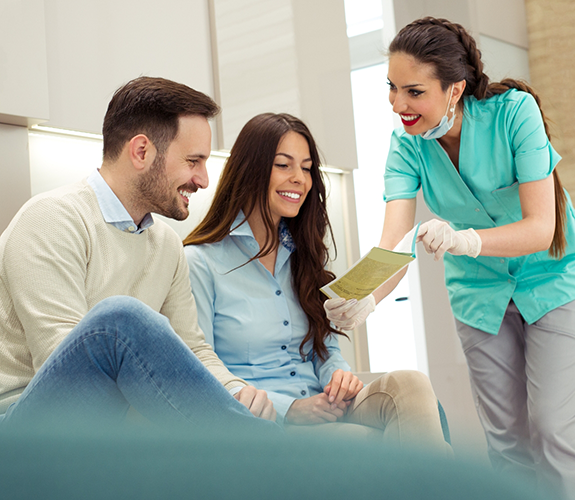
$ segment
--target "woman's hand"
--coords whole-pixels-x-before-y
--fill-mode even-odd
[[[371,294],[366,297],[358,301],[356,299],[346,300],[342,298],[329,299],[324,302],[324,308],[327,318],[337,327],[346,330],[352,330],[364,323],[368,315],[375,310],[376,302],[374,296]]]
[[[330,422],[336,422],[338,418],[342,417],[345,413],[347,406],[346,402],[341,402],[337,405],[329,402],[328,394],[322,393],[311,397],[302,399],[296,399],[292,404],[286,414],[286,420],[288,424],[301,425],[318,424]]]
[[[268,399],[266,391],[257,389],[253,385],[244,387],[234,395],[234,398],[247,407],[252,414],[256,417],[268,420],[275,421],[276,419],[277,413],[273,405],[272,401]]]
[[[417,242],[421,241],[425,249],[428,254],[434,254],[434,260],[439,260],[447,252],[456,255],[466,255],[475,258],[481,253],[482,241],[478,234],[472,229],[457,231],[451,228],[447,222],[433,219],[420,226],[417,237]]]
[[[331,403],[332,407],[339,407],[342,402],[348,404],[360,392],[363,387],[363,383],[351,372],[343,371],[342,369],[338,369],[333,373],[330,381],[324,388],[324,393],[329,396],[328,401]]]

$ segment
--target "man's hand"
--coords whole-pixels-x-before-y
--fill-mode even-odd
[[[234,396],[234,398],[247,407],[254,416],[257,417],[268,420],[275,421],[277,413],[273,405],[272,401],[268,399],[266,391],[262,390],[259,390],[252,386],[247,386],[238,391]]]
[[[324,388],[324,392],[327,396],[332,408],[335,408],[340,406],[342,402],[347,404],[360,392],[363,387],[363,383],[352,372],[348,372],[338,369],[333,373],[330,381]]]
[[[296,399],[290,407],[286,415],[286,421],[290,424],[300,425],[319,424],[329,422],[336,422],[338,418],[342,417],[345,413],[348,405],[344,402],[340,402],[338,406],[329,402],[327,394],[322,393],[311,397],[302,399]]]

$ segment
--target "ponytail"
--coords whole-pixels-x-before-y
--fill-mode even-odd
[[[441,18],[426,17],[415,21],[404,27],[396,36],[389,46],[388,54],[403,53],[411,56],[421,63],[431,65],[434,71],[434,76],[440,81],[442,90],[446,91],[453,82],[466,81],[464,95],[471,95],[481,100],[515,89],[531,94],[539,106],[546,134],[550,141],[549,127],[541,106],[540,100],[532,88],[524,82],[510,79],[490,83],[488,76],[484,73],[481,55],[474,39],[463,26]],[[555,197],[555,228],[553,240],[549,252],[550,257],[559,259],[564,256],[566,249],[565,227],[566,219],[567,199],[556,169],[554,169],[553,174]]]
[[[567,202],[567,198],[556,168],[554,168],[552,175],[553,175],[555,200],[555,230],[551,246],[549,250],[549,255],[554,258],[560,259],[564,256],[566,249],[566,237],[565,233]],[[516,89],[531,94],[534,98],[539,108],[547,137],[551,142],[551,135],[549,130],[549,126],[541,105],[540,99],[533,89],[525,82],[516,80],[508,78],[498,82],[489,83],[485,98],[504,93],[511,89]]]

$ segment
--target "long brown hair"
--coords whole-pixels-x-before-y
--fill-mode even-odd
[[[300,304],[308,319],[309,329],[299,348],[303,359],[315,353],[323,361],[329,355],[324,341],[330,333],[341,334],[332,327],[324,312],[323,305],[325,297],[318,289],[334,278],[334,274],[325,269],[329,258],[325,238],[328,233],[334,241],[327,213],[325,184],[321,173],[319,152],[309,129],[301,120],[288,114],[263,113],[252,118],[241,130],[223,169],[212,203],[205,218],[183,241],[184,245],[196,245],[221,241],[234,229],[233,222],[241,209],[247,219],[255,210],[259,210],[266,229],[266,240],[259,252],[245,264],[275,251],[279,244],[277,229],[273,221],[269,206],[268,191],[273,164],[279,142],[287,132],[292,131],[302,135],[308,143],[312,165],[311,170],[312,186],[296,217],[284,219],[295,243],[295,250],[291,256],[292,285],[296,291]],[[304,352],[305,344],[311,340],[313,345],[312,353]]]
[[[425,64],[430,64],[433,69],[435,77],[440,81],[443,91],[447,90],[452,83],[465,80],[466,84],[464,95],[471,95],[480,100],[515,89],[531,94],[539,106],[547,138],[551,139],[548,124],[542,109],[540,99],[532,88],[525,82],[509,78],[505,79],[500,82],[490,82],[488,77],[484,72],[480,52],[473,37],[460,25],[441,18],[426,17],[415,21],[404,27],[395,37],[388,50],[389,54],[404,53],[411,56],[419,62]],[[550,256],[559,259],[565,254],[566,246],[565,230],[567,199],[556,169],[554,169],[553,174],[555,197],[555,214],[556,220],[553,240],[549,250]]]

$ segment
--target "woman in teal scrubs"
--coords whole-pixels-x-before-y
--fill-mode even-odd
[[[441,19],[423,18],[403,28],[390,45],[389,73],[390,101],[404,126],[393,133],[385,174],[386,215],[380,247],[392,249],[413,226],[417,192],[421,189],[429,210],[449,223],[435,219],[421,225],[418,235],[428,253],[444,258],[447,288],[458,331],[466,356],[479,416],[486,434],[491,461],[498,471],[536,472],[538,480],[558,486],[568,498],[575,498],[575,220],[571,201],[561,185],[555,169],[560,158],[549,142],[546,124],[536,95],[529,86],[511,79],[489,84],[475,42],[462,26]],[[324,303],[328,318],[340,328],[352,328],[362,323],[380,300],[399,282],[401,276],[362,301],[329,300]]]

